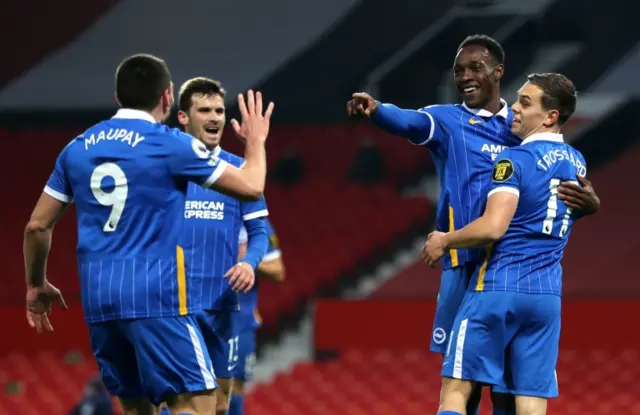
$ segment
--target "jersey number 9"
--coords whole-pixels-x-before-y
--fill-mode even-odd
[[[128,194],[128,184],[126,176],[124,172],[117,164],[111,163],[105,163],[96,167],[91,175],[90,184],[91,189],[98,203],[104,206],[111,207],[111,211],[107,220],[103,228],[103,232],[114,232],[117,228],[119,222],[123,213]],[[113,190],[108,193],[103,190],[102,185],[103,178],[111,177],[115,182]]]

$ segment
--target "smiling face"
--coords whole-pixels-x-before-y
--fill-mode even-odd
[[[487,48],[479,45],[469,45],[459,50],[454,63],[454,82],[458,91],[465,103],[469,108],[480,109],[484,108],[490,101],[492,96],[497,93],[499,94],[499,83],[504,71],[504,66],[497,63]]]
[[[219,94],[195,94],[191,96],[191,105],[188,111],[179,111],[178,118],[180,122],[184,127],[185,132],[193,136],[203,142],[210,150],[218,146],[220,143],[226,120],[224,98]]]

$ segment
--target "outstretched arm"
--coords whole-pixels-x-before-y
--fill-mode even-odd
[[[380,128],[392,134],[401,136],[407,138],[412,143],[418,145],[426,145],[434,136],[436,126],[436,122],[431,114],[425,111],[419,111],[399,108],[392,104],[384,104],[377,101],[367,93],[355,93],[347,104],[347,111],[349,116],[355,118],[368,117]]]
[[[398,108],[398,107],[392,104],[379,104],[378,109],[372,117],[372,121],[378,126],[389,133],[402,136],[409,139],[413,144],[421,145],[433,137],[434,129],[434,121],[431,115],[425,112]]]

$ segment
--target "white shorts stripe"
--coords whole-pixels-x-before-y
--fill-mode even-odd
[[[195,328],[191,324],[186,324],[189,331],[190,336],[194,349],[195,355],[205,383],[207,389],[215,389],[216,387],[214,376],[212,369],[208,368],[206,362],[201,341]]]
[[[456,340],[456,346],[454,360],[454,366],[453,373],[452,377],[458,379],[462,379],[464,347],[465,340],[468,321],[468,319],[465,319],[461,322],[459,331]]]

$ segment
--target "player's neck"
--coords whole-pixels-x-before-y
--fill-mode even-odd
[[[161,123],[164,121],[165,115],[161,108],[159,107],[158,107],[151,111],[144,111],[149,113],[156,121],[156,122]]]
[[[555,125],[550,127],[548,127],[543,125],[539,127],[530,132],[526,137],[522,137],[525,139],[533,135],[538,134],[545,133],[562,134],[561,129],[560,127]]]
[[[495,95],[497,96],[492,97],[484,108],[486,110],[495,115],[496,114],[502,109],[502,103],[499,95]]]

